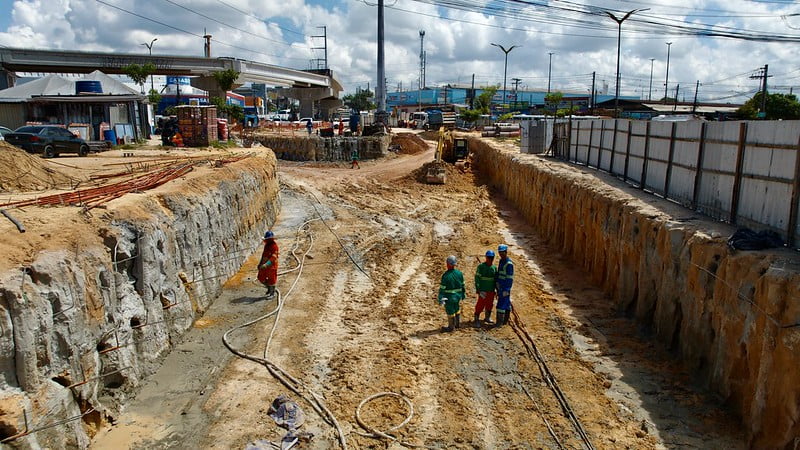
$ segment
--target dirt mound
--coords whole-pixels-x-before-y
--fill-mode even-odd
[[[14,192],[40,190],[63,186],[69,186],[73,180],[71,177],[47,166],[47,162],[43,160],[38,156],[29,154],[23,150],[4,142],[0,141],[0,192]]]
[[[399,133],[394,135],[390,145],[399,145],[400,149],[399,153],[404,154],[415,154],[423,152],[427,150],[428,146],[426,142],[415,134],[411,133]]]
[[[471,170],[468,168],[462,171],[451,164],[443,163],[446,173],[446,182],[443,189],[448,192],[454,192],[471,191],[474,186],[474,178]],[[404,180],[418,183],[427,184],[426,176],[428,169],[435,164],[432,160],[412,172]],[[440,186],[438,185],[428,185],[431,186]]]

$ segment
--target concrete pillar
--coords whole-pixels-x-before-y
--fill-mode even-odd
[[[336,98],[336,94],[332,88],[287,88],[279,90],[280,95],[291,98],[300,100],[300,117],[311,117],[313,114],[313,102],[316,101],[326,100],[341,101]],[[329,106],[325,106],[321,103],[320,112],[324,120],[329,113]],[[329,105],[332,103],[325,103],[325,105]]]
[[[0,89],[6,89],[14,86],[15,84],[16,77],[14,73],[0,68]]]
[[[191,78],[190,82],[193,87],[207,91],[210,97],[217,97],[225,99],[226,93],[221,90],[216,80],[213,76],[200,76]],[[232,85],[231,90],[240,87],[244,83],[240,83],[238,81]]]

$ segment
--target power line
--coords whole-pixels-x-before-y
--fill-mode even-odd
[[[216,0],[220,3],[240,13],[254,18],[260,21],[265,22],[265,20],[252,13],[242,10],[233,5],[230,4],[222,0]],[[298,31],[283,27],[277,24],[270,22],[269,24],[274,26],[282,30],[305,37],[308,37],[303,33]]]
[[[103,0],[95,0],[99,3],[145,20],[161,25],[174,30],[200,38],[203,38],[203,36],[193,32],[185,30],[134,12],[109,3]],[[297,58],[265,53],[260,51],[238,46],[221,41],[217,39],[211,39],[215,42],[221,45],[257,54],[284,59],[301,60],[306,61],[307,58]]]

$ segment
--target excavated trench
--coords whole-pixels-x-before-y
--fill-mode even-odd
[[[132,194],[109,204],[105,212],[87,216],[78,226],[63,229],[71,244],[62,248],[36,249],[27,264],[4,271],[0,276],[0,390],[0,441],[14,439],[10,444],[33,448],[86,448],[99,426],[113,421],[142,382],[159,368],[162,360],[221,292],[223,283],[239,269],[260,243],[260,236],[274,221],[280,206],[275,156],[269,151],[222,167],[206,168],[165,186],[143,194]],[[31,234],[18,236],[7,233],[6,239],[24,240]],[[19,216],[31,223],[34,219],[22,211]],[[80,216],[79,210],[73,207],[73,215]]]
[[[275,156],[268,152],[133,198],[119,200],[81,229],[79,244],[39,251],[24,266],[4,270],[0,276],[0,440],[34,430],[14,443],[34,448],[86,447],[99,426],[113,421],[130,398],[222,290],[223,283],[235,273],[260,242],[260,234],[275,221],[280,205]],[[493,187],[502,193],[547,243],[579,265],[592,282],[603,289],[610,306],[650,330],[655,341],[675,354],[704,385],[722,396],[728,406],[742,417],[753,447],[786,447],[800,434],[800,391],[794,374],[799,360],[800,316],[800,272],[793,252],[734,252],[725,245],[732,228],[710,222],[674,204],[644,194],[611,177],[471,139],[474,164]],[[347,159],[342,148],[317,154],[325,145],[318,142],[312,147],[284,148],[307,160]],[[382,142],[373,145],[377,155],[386,153]]]
[[[730,409],[741,417],[753,448],[793,447],[800,435],[800,386],[796,381],[796,369],[800,363],[800,265],[794,251],[733,251],[726,243],[735,228],[702,219],[701,215],[635,189],[611,176],[531,155],[521,154],[515,149],[502,149],[475,138],[469,140],[476,165],[494,188],[502,192],[542,238],[581,267],[591,281],[603,289],[610,303],[620,313],[636,319],[660,345],[677,355],[699,382],[719,394]]]

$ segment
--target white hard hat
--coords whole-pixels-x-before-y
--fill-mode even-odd
[[[457,261],[456,257],[453,255],[451,255],[447,257],[446,262],[448,264],[454,266],[456,265]]]

